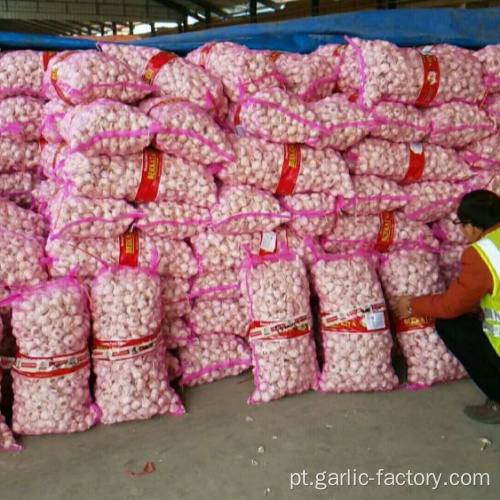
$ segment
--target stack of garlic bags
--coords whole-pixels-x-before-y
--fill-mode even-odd
[[[382,285],[392,307],[395,291],[400,294],[431,293],[443,290],[441,279],[418,290],[412,284],[418,278],[397,271],[411,258],[421,263],[427,276],[439,272],[437,254],[442,250],[426,224],[448,216],[455,211],[461,196],[471,189],[482,186],[467,163],[462,159],[461,148],[472,142],[490,136],[495,130],[494,122],[478,105],[484,95],[483,70],[472,52],[447,46],[426,47],[422,49],[401,49],[387,42],[377,41],[350,40],[347,47],[332,46],[330,51],[343,54],[339,83],[340,90],[352,96],[350,100],[367,113],[373,121],[369,135],[345,154],[356,191],[355,200],[343,204],[342,209],[347,215],[340,219],[333,231],[323,239],[323,248],[328,252],[342,252],[349,248],[364,247],[390,253],[381,271]],[[398,340],[405,347],[411,344],[407,340],[418,338],[420,352],[433,349],[441,355],[427,362],[424,358],[416,363],[411,348],[402,348],[409,364],[418,368],[410,369],[409,381],[414,387],[462,377],[463,371],[436,335],[432,320],[411,318],[405,322],[395,322],[394,327]],[[450,267],[454,264],[449,261],[460,256],[459,250],[444,258]],[[317,52],[328,55],[325,47]],[[471,85],[463,86],[466,76]],[[430,71],[434,78],[425,79]],[[442,368],[434,371],[436,363]],[[394,66],[397,60],[403,67]]]
[[[0,196],[28,206],[31,202],[31,192],[36,184],[36,175],[40,154],[39,149],[40,127],[42,123],[43,107],[43,76],[51,55],[46,53],[28,50],[7,52],[0,55]]]

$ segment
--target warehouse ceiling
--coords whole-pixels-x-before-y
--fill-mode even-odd
[[[358,10],[427,7],[453,7],[470,8],[500,6],[500,1],[470,0],[466,1],[446,0],[246,0],[0,0],[0,31],[11,31],[29,33],[74,36],[132,35],[146,36],[181,31],[190,31],[225,25],[254,22],[265,22]]]

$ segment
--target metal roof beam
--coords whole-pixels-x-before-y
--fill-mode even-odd
[[[224,19],[228,19],[232,17],[231,14],[228,13],[214,5],[212,3],[205,0],[189,0],[189,2],[196,5],[201,7],[205,10],[208,10],[220,17]],[[260,2],[263,3],[265,2]]]
[[[184,16],[190,16],[194,18],[200,22],[204,22],[204,19],[195,12],[190,9],[184,5],[172,0],[154,0],[164,6],[176,11]]]
[[[275,10],[281,10],[282,4],[277,3],[271,0],[258,0],[258,3],[262,4],[266,6]]]
[[[22,21],[9,20],[8,22],[3,21],[0,25],[2,29],[11,32],[17,32],[21,33],[26,32],[34,34],[47,34],[42,30],[30,25]]]

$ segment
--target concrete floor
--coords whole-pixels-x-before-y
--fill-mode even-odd
[[[188,414],[183,417],[163,417],[148,421],[97,427],[83,434],[24,438],[25,451],[17,454],[0,453],[0,500],[67,500],[264,499],[427,499],[500,499],[500,426],[486,426],[470,421],[460,413],[464,404],[482,401],[482,396],[470,381],[455,382],[416,392],[402,390],[391,393],[328,395],[311,392],[258,407],[248,407],[245,400],[253,388],[247,373],[239,377],[188,390],[183,395]],[[402,472],[443,473],[443,477],[452,473],[490,473],[490,486],[463,487],[441,486],[436,490],[423,486],[332,486],[322,491],[302,486],[290,491],[290,472],[309,471],[308,481],[313,483],[318,472],[341,473],[350,468],[375,476],[379,469],[394,473]],[[126,475],[127,468],[138,471],[150,460],[157,467],[153,474],[132,478]],[[487,437],[493,444],[482,451],[479,439]],[[260,446],[264,447],[264,453],[257,452]]]

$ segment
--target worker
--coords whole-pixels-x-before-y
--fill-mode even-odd
[[[437,332],[450,351],[459,359],[471,378],[488,398],[483,405],[466,406],[463,411],[470,419],[487,424],[500,423],[500,198],[495,193],[485,190],[476,190],[465,195],[460,202],[457,212],[458,219],[455,223],[460,226],[462,233],[470,244],[463,253],[461,261],[462,266],[459,276],[444,293],[415,297],[406,296],[398,298],[394,312],[396,316],[403,319],[412,316],[421,316],[435,318]],[[479,302],[482,310],[480,314],[471,314]]]

